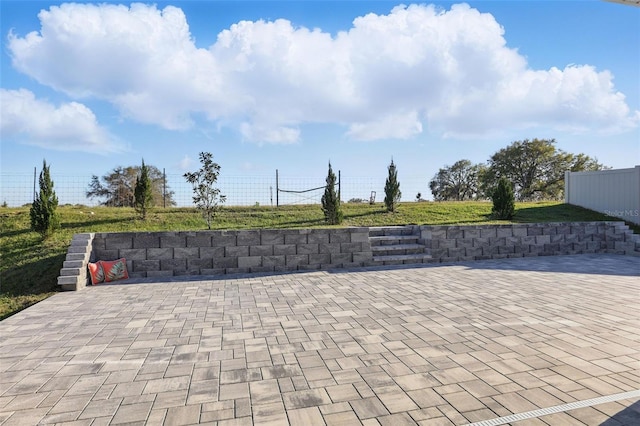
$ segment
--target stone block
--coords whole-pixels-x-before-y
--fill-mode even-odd
[[[239,246],[244,246],[261,245],[261,238],[260,231],[254,230],[244,230],[242,231],[238,231],[236,238],[237,240],[236,244]]]
[[[522,225],[514,225],[512,229],[513,236],[516,237],[525,237],[528,235],[527,228],[526,226]]]
[[[298,265],[298,270],[303,271],[308,271],[319,270],[321,269],[321,265],[319,264],[300,264],[302,265]]]
[[[211,240],[212,238],[210,233],[197,233],[194,235],[190,235],[186,237],[186,246],[190,248],[197,247],[195,248],[204,247],[211,247]]]
[[[456,240],[456,247],[459,248],[469,248],[473,247],[473,239],[471,238],[461,238]]]
[[[251,272],[251,270],[252,269],[244,267],[246,268],[235,267],[237,268],[226,268],[225,271],[226,274],[247,274]]]
[[[571,233],[571,227],[566,225],[561,225],[563,226],[559,226],[556,228],[557,234],[562,234],[566,235]]]
[[[490,246],[483,247],[483,255],[493,256],[497,254],[499,254],[499,246],[489,245]]]
[[[585,230],[586,229],[585,225],[579,224],[572,224],[570,228],[570,234],[577,235],[583,235],[586,233]]]
[[[509,226],[500,226],[496,228],[496,236],[497,238],[504,237],[511,237],[513,236],[513,232],[511,227]]]
[[[249,247],[247,246],[228,246],[226,247],[225,248],[225,257],[244,257],[249,256]]]
[[[507,254],[514,253],[515,251],[514,246],[498,246],[498,253],[501,254]]]
[[[352,230],[350,234],[350,242],[353,243],[358,243],[369,242],[369,235],[368,231],[358,230]]]
[[[360,243],[341,243],[340,246],[340,252],[343,253],[351,253],[358,252],[362,251],[362,244]]]
[[[473,247],[483,247],[489,245],[489,237],[484,237],[486,238],[474,238],[473,241]]]
[[[119,252],[116,248],[116,250],[96,250],[95,253],[95,260],[114,260],[119,258]]]
[[[130,272],[128,273],[129,279],[147,278],[147,272]]]
[[[430,240],[433,238],[432,235],[432,231],[430,228],[422,227],[421,226],[420,233],[420,238],[424,240]],[[446,231],[445,234],[446,236]]]
[[[544,248],[543,253],[545,254],[552,255],[559,250],[560,247],[558,243],[553,243],[555,244],[549,243],[551,244],[544,244]]]
[[[153,233],[137,233],[133,241],[133,249],[160,248],[160,239],[158,235]]]
[[[261,240],[260,245],[280,245],[284,244],[284,235],[281,231],[275,230],[261,230]]]
[[[202,258],[220,258],[224,257],[225,252],[225,248],[223,247],[200,247],[199,250],[199,257]]]
[[[529,245],[528,245],[523,244],[513,245],[514,253],[528,253],[529,251]]]
[[[319,253],[317,254],[309,254],[309,264],[326,264],[330,263],[331,259],[329,253]]]
[[[549,244],[551,243],[550,235],[538,235],[540,236],[536,236],[536,245],[540,245]]]
[[[255,246],[249,246],[249,255],[252,256],[266,256],[273,255],[273,246],[271,245],[259,245]]]
[[[469,227],[463,229],[463,238],[466,239],[470,239],[479,238],[481,237],[481,233],[480,229],[471,227]]]
[[[329,230],[311,230],[311,233],[308,234],[307,239],[308,244],[329,244]],[[368,239],[368,234],[367,237]]]
[[[454,239],[442,239],[440,240],[432,240],[432,247],[435,243],[436,247],[435,248],[443,249],[454,248],[456,247],[456,240]]]
[[[560,243],[565,241],[565,234],[552,234],[554,235],[550,235],[550,243]]]
[[[174,233],[174,235],[168,235],[171,233],[164,233],[165,235],[160,236],[160,248],[186,248],[186,235],[178,233]]]
[[[431,256],[434,258],[441,258],[447,255],[447,249],[433,248],[431,250]]]
[[[286,265],[286,259],[284,255],[275,255],[273,256],[263,256],[262,259],[262,266],[265,267],[282,267]]]
[[[295,232],[297,233],[287,233],[284,235],[285,239],[285,244],[291,244],[296,245],[307,244],[307,234],[299,233]]]
[[[509,255],[507,254],[495,254],[490,257],[493,259],[505,259],[509,257]]]
[[[558,235],[557,228],[556,226],[551,226],[553,225],[549,224],[546,226],[541,226],[542,230],[542,235]]]
[[[105,250],[106,248],[105,241],[104,237],[100,237],[96,236],[92,241],[91,245],[94,250],[100,249]]]
[[[226,231],[218,231],[212,235],[211,242],[211,247],[227,247],[236,245],[236,234],[232,232]]]
[[[160,271],[160,260],[134,260],[133,263],[132,270],[135,272]]]
[[[446,238],[449,239],[456,239],[463,238],[464,233],[463,229],[458,228],[458,227],[453,226],[446,230]]]
[[[520,258],[524,257],[523,253],[511,253],[507,255],[509,259],[510,258]]]
[[[278,244],[273,246],[273,254],[276,255],[292,255],[296,254],[296,245],[292,244],[281,244],[283,245]]]
[[[353,262],[353,257],[352,253],[332,253],[330,254],[331,258],[331,264],[340,264],[349,263]]]
[[[147,252],[147,259],[154,260],[158,260],[173,259],[173,248],[150,248],[146,250]]]
[[[295,266],[309,264],[309,256],[307,255],[286,255],[285,258],[285,262],[286,266]]]
[[[211,258],[188,258],[187,261],[187,270],[194,270],[211,269],[213,264],[213,262]]]
[[[315,254],[319,253],[319,245],[317,244],[299,244],[297,245],[296,246],[296,254],[305,255],[311,254]]]
[[[491,256],[489,255],[479,255],[474,257],[475,260],[490,260],[491,258]]]
[[[160,260],[160,270],[186,270],[186,259],[166,259],[164,260]]]
[[[81,268],[84,272],[86,276],[86,270],[84,270],[84,268],[77,267],[75,268],[62,268],[60,271],[60,275],[63,276],[80,276],[80,274]]]
[[[214,258],[212,259],[212,263],[213,269],[220,268],[236,268],[238,265],[238,258],[236,257],[225,257],[221,258]]]
[[[465,248],[449,248],[447,254],[448,257],[456,257],[465,256]]]
[[[321,243],[320,245],[319,243],[319,253],[329,253],[327,254],[335,253],[339,253],[340,251],[340,245],[339,243],[335,243],[325,244]]]
[[[348,230],[344,229],[332,229],[329,235],[329,242],[332,244],[349,243],[351,239],[351,236]]]
[[[196,247],[185,247],[181,248],[174,248],[174,259],[190,259],[199,258],[200,254],[200,248]]]
[[[477,257],[475,256],[480,256],[483,254],[483,250],[482,247],[469,247],[465,248],[465,253],[464,255],[468,257],[470,256]]]
[[[225,269],[223,268],[213,268],[209,269],[202,269],[201,272],[202,275],[210,275],[208,276],[222,275],[225,273]]]
[[[435,240],[438,239],[446,239],[447,235],[447,231],[446,227],[439,226],[437,227],[432,227],[431,232],[431,239]]]
[[[497,233],[495,228],[493,227],[484,227],[480,229],[480,237],[483,238],[495,238],[497,237]]]
[[[147,249],[121,249],[118,256],[121,258],[124,258],[128,260],[147,260]]]
[[[543,234],[543,228],[541,227],[530,225],[527,229],[527,235],[530,236],[542,236]]]
[[[504,237],[498,237],[494,238],[489,238],[489,244],[492,246],[505,246],[506,244],[506,238]]]
[[[353,262],[360,263],[368,262],[372,260],[373,258],[373,253],[369,251],[370,252],[356,252],[352,254]]]
[[[571,233],[573,234],[566,234],[565,237],[564,242],[567,243],[575,243],[579,241],[580,234],[575,234]]]
[[[63,268],[82,268],[85,266],[85,262],[82,260],[66,260],[64,261],[63,262]]]
[[[179,269],[177,269],[173,271],[174,276],[185,276],[200,275],[200,271],[199,270],[195,270],[183,269],[185,270]]]
[[[125,234],[109,234],[105,239],[105,249],[109,250],[122,249],[133,249],[133,236],[130,232]]]
[[[249,256],[247,257],[238,257],[238,267],[241,268],[249,268],[258,267],[262,266],[262,257],[258,256],[252,257],[253,256]]]
[[[577,243],[573,243],[573,249],[574,251],[582,253],[587,250],[587,242],[575,242]]]

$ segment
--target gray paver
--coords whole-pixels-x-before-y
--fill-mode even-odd
[[[259,424],[460,424],[640,389],[640,279],[640,258],[610,255],[581,255],[497,260],[432,266],[407,266],[319,272],[181,281],[175,277],[134,284],[91,287],[79,292],[58,294],[0,323],[0,422],[7,425],[59,422],[73,424]],[[522,424],[611,424],[628,425],[640,423],[640,402],[637,397],[525,420]]]

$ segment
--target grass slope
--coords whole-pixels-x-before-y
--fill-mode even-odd
[[[29,230],[29,208],[0,208],[0,215],[0,320],[57,292],[57,279],[71,238],[75,233],[90,232],[160,231],[200,230],[205,228],[205,223],[197,210],[188,208],[157,209],[151,212],[146,221],[138,220],[133,209],[77,206],[60,207],[62,229],[44,242],[38,234]],[[419,203],[402,203],[395,214],[386,213],[382,204],[343,204],[345,220],[342,226],[371,226],[413,224],[465,224],[510,223],[490,220],[491,202],[444,202],[440,203],[423,202]],[[237,207],[225,208],[215,219],[215,229],[286,228],[301,228],[326,227],[319,205],[296,205],[277,208],[267,207]],[[589,210],[556,202],[518,203],[513,223],[613,220],[611,218]]]

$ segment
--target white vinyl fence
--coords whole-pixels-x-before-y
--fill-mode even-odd
[[[640,165],[633,168],[586,172],[565,172],[565,203],[587,208],[640,225]]]

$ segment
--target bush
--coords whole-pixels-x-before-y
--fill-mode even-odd
[[[333,225],[342,223],[343,218],[343,214],[341,210],[340,203],[339,194],[337,194],[335,189],[336,181],[336,176],[333,171],[330,162],[329,164],[328,174],[326,180],[326,185],[324,193],[321,200],[322,204],[322,209],[326,222]]]
[[[515,198],[512,183],[504,177],[501,177],[498,182],[497,187],[492,192],[491,196],[493,203],[492,214],[495,218],[505,220],[510,220],[513,216],[515,212]]]
[[[397,169],[392,159],[390,166],[389,164],[388,169],[388,176],[386,180],[384,189],[385,193],[385,197],[384,202],[386,206],[388,212],[395,212],[398,204],[401,198],[400,184],[397,179]]]
[[[149,175],[149,171],[143,160],[140,170],[140,174],[136,179],[134,194],[134,206],[136,211],[141,215],[142,219],[146,219],[148,210],[152,207],[153,203],[152,182]]]
[[[39,192],[36,196],[34,201],[30,209],[30,217],[31,229],[41,234],[44,239],[53,234],[54,231],[60,227],[59,216],[57,212],[58,200],[53,188],[54,184],[50,177],[50,172],[45,160],[43,162],[43,169],[40,174],[39,179]]]
[[[201,211],[209,229],[211,229],[211,225],[215,215],[226,200],[226,196],[220,194],[220,189],[215,187],[221,168],[217,163],[213,162],[213,155],[208,152],[200,152],[199,158],[202,165],[200,169],[192,173],[188,172],[184,174],[185,179],[192,185],[194,194],[193,201],[197,208]]]

